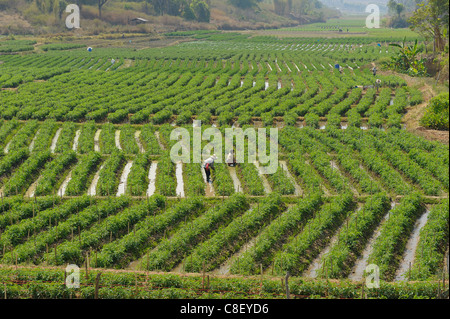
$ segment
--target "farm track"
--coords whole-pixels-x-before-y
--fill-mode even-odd
[[[316,278],[317,276],[317,272],[319,269],[323,267],[323,265],[321,262],[323,258],[331,249],[334,244],[338,241],[341,231],[343,232],[345,227],[349,220],[353,212],[351,212],[344,221],[342,225],[339,227],[330,240],[328,244],[311,263],[307,269],[302,275],[311,278]],[[356,209],[355,213],[356,212],[362,208],[362,206],[360,206]]]
[[[94,177],[90,186],[89,187],[87,194],[91,196],[96,196],[97,192],[96,190],[97,188],[98,180],[99,182],[100,173],[104,166],[104,164],[101,165],[101,166],[94,176]]]
[[[235,192],[237,193],[239,192],[243,192],[242,184],[241,183],[237,175],[236,168],[237,167],[230,167],[228,166],[227,168],[231,178],[233,182]],[[213,187],[212,185],[211,187]]]
[[[52,153],[55,153],[57,143],[62,130],[62,127],[60,127],[56,132],[54,138],[53,136],[52,143],[50,149]]]
[[[391,210],[394,209],[397,204],[396,202],[391,202],[391,208],[388,212],[383,218],[379,225],[378,225],[373,234],[370,238],[364,249],[359,257],[356,261],[352,271],[348,277],[350,280],[359,281],[363,279],[365,270],[367,265],[367,262],[373,250],[373,245],[378,237],[380,236],[381,232],[381,228],[384,223],[389,219]]]
[[[152,161],[149,169],[148,180],[149,178],[149,183],[146,194],[147,196],[151,196],[155,193],[156,187],[156,178],[157,166],[158,162],[156,161]]]
[[[416,251],[420,237],[420,231],[425,225],[430,211],[428,208],[417,220],[414,226],[414,228],[408,241],[406,245],[404,253],[402,257],[402,260],[397,270],[396,274],[395,281],[399,281],[406,280],[408,275],[408,271],[413,263],[414,263],[414,259]]]
[[[128,176],[130,173],[133,163],[133,161],[128,161],[124,167],[123,171],[120,178],[119,186],[116,197],[117,196],[120,196],[124,194],[125,194],[126,190],[127,180]]]
[[[94,139],[94,151],[96,152],[100,152],[100,135],[102,130],[100,129],[98,129],[95,134]]]

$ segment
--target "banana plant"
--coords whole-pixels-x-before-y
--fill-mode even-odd
[[[407,45],[405,36],[401,44],[394,43],[390,43],[389,46],[396,47],[400,49],[400,51],[397,55],[392,57],[392,63],[394,67],[400,71],[406,72],[410,75],[422,76],[426,74],[426,71],[424,65],[424,59],[419,60],[417,56],[420,52],[418,45],[418,40],[416,39],[413,45]]]

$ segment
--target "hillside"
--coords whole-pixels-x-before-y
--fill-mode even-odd
[[[81,29],[76,32],[87,34],[97,34],[105,32],[120,32],[124,33],[133,32],[145,33],[205,29],[233,30],[277,28],[321,21],[331,17],[338,16],[337,11],[326,7],[318,0],[230,0],[226,1],[212,0],[144,0],[129,1],[115,0],[75,0],[81,10]],[[65,11],[69,1],[43,0],[0,0],[0,34],[6,35],[13,34],[40,34],[57,33],[67,31],[65,24],[66,19],[69,14]],[[147,23],[134,23],[135,18],[146,19]]]

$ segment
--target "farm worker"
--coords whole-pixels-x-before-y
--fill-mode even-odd
[[[233,154],[233,150],[230,150],[230,151],[227,156],[226,163],[229,164],[227,165],[232,167],[235,166],[236,162]]]
[[[216,154],[214,154],[204,161],[203,167],[205,171],[207,182],[207,183],[211,183],[212,182],[210,177],[211,175],[211,169],[214,169],[214,161],[217,159]]]
[[[381,80],[379,79],[376,80],[376,85],[377,91],[378,93],[378,89],[381,85]]]
[[[342,75],[343,69],[343,67],[341,66],[339,66],[339,71]]]
[[[374,76],[376,76],[376,72],[377,72],[376,66],[374,66],[372,70]]]

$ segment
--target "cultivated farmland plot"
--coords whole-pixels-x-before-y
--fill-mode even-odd
[[[422,98],[397,76],[373,76],[368,68],[358,67],[389,54],[366,39],[329,39],[327,43],[304,39],[279,40],[269,37],[223,37],[212,35],[194,43],[186,42],[173,47],[135,51],[105,49],[89,54],[81,50],[0,56],[0,163],[0,264],[30,266],[84,265],[88,268],[114,268],[166,272],[166,278],[187,272],[229,275],[292,276],[317,280],[338,279],[363,280],[365,265],[377,264],[383,282],[415,280],[417,285],[426,280],[441,278],[448,247],[449,209],[449,147],[443,144],[426,140],[403,129],[402,116],[408,106],[417,104]],[[169,138],[172,130],[178,127],[193,132],[193,120],[201,120],[201,129],[252,128],[278,128],[278,162],[275,174],[262,174],[262,157],[229,168],[224,161],[227,155],[224,149],[214,151],[219,158],[212,173],[212,184],[207,184],[201,163],[172,162],[169,152],[176,141]],[[264,281],[262,296],[273,296],[279,291]],[[106,63],[113,55],[119,62],[112,67]],[[249,159],[248,148],[250,141],[245,137],[245,159]],[[333,65],[337,63],[345,67],[341,74]],[[193,278],[185,287],[199,285]],[[375,79],[381,79],[381,86],[375,86]],[[125,59],[133,62],[122,68]],[[8,273],[0,269],[0,279]],[[189,297],[187,293],[179,291],[179,296]]]

